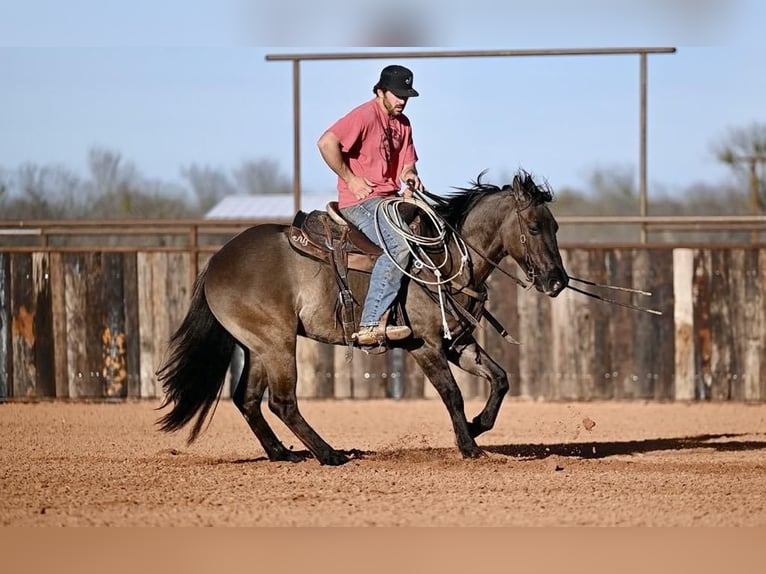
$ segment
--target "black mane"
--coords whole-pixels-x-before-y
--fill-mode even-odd
[[[553,201],[553,193],[548,184],[537,184],[529,173],[524,170],[519,170],[514,176],[512,184],[506,184],[502,188],[495,185],[482,182],[482,177],[486,174],[486,170],[479,174],[475,181],[470,182],[472,186],[467,188],[455,187],[456,192],[445,197],[435,196],[429,193],[430,198],[436,200],[435,210],[443,218],[454,227],[459,227],[472,208],[485,196],[497,193],[512,192],[515,187],[528,196],[533,206]]]

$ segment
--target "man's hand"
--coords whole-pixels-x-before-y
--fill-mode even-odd
[[[354,176],[348,180],[347,185],[352,194],[356,197],[361,200],[366,198],[373,193],[376,184],[361,176]]]
[[[423,189],[423,185],[422,182],[417,174],[411,171],[405,175],[407,176],[404,178],[406,185],[403,194],[404,198],[409,199],[413,197],[413,191],[416,190],[422,193]]]

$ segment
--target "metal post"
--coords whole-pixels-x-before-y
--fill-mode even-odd
[[[647,76],[647,55],[645,51],[640,54],[640,133],[639,176],[640,180],[639,185],[639,193],[640,215],[646,218],[648,205],[647,194]],[[647,243],[647,229],[645,224],[642,223],[640,233],[640,243]]]
[[[750,196],[751,210],[754,215],[759,215],[761,212],[759,185],[757,173],[757,157],[749,157],[750,179]],[[755,230],[751,234],[751,243],[757,243],[760,238],[760,233]]]
[[[199,248],[198,225],[194,224],[190,226],[188,239],[189,243],[190,262],[189,269],[189,277],[190,281],[189,286],[189,296],[191,296],[196,279],[199,272]]]
[[[301,169],[300,146],[300,60],[293,60],[293,121],[294,131],[293,135],[294,147],[294,174],[293,183],[294,211],[297,213],[300,209],[301,205]]]

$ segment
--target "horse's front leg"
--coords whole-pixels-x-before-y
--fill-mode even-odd
[[[486,352],[472,337],[469,342],[448,351],[448,357],[449,361],[469,373],[486,379],[490,385],[490,394],[483,410],[468,425],[471,436],[475,437],[493,428],[503,401],[509,389],[507,374]]]
[[[449,413],[455,434],[458,448],[463,456],[467,458],[477,458],[485,454],[478,446],[470,432],[468,423],[465,415],[463,398],[459,388],[450,370],[447,358],[444,352],[427,346],[423,346],[410,352],[442,399]]]

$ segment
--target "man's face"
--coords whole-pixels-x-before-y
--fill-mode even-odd
[[[401,113],[404,109],[409,98],[396,96],[393,92],[387,90],[382,92],[383,93],[382,100],[384,106],[390,116],[395,116]]]

